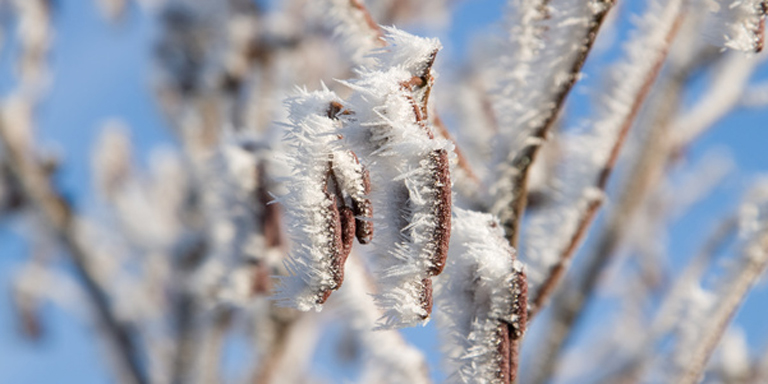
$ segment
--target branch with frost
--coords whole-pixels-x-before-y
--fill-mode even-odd
[[[211,160],[200,172],[201,186],[202,213],[206,222],[205,239],[210,249],[206,264],[221,277],[211,279],[216,287],[213,295],[207,293],[205,289],[198,291],[213,299],[212,304],[222,303],[246,304],[254,295],[266,293],[271,290],[271,276],[282,262],[282,238],[278,204],[270,204],[273,199],[267,191],[274,187],[270,173],[274,171],[269,159],[275,154],[268,145],[247,136],[236,135],[220,144]],[[205,273],[201,271],[198,275],[203,277]]]
[[[531,316],[535,315],[548,299],[564,274],[571,257],[576,251],[603,202],[605,189],[628,133],[665,60],[669,48],[681,23],[684,12],[684,1],[674,0],[662,6],[655,2],[649,5],[649,9],[641,20],[634,39],[625,46],[627,58],[615,67],[612,78],[613,84],[603,101],[603,109],[595,123],[592,132],[566,140],[571,146],[565,150],[573,157],[568,163],[574,168],[566,168],[564,172],[568,178],[563,184],[569,186],[558,202],[532,219],[529,238],[525,245],[527,261],[532,266],[529,276],[534,291],[531,297]],[[553,234],[556,239],[566,239],[565,243],[552,242]]]
[[[676,360],[685,365],[680,365],[675,373],[675,382],[684,383],[697,383],[702,376],[708,361],[726,330],[735,313],[752,287],[764,273],[768,265],[768,189],[764,180],[749,192],[741,209],[741,236],[744,242],[741,256],[730,271],[722,286],[714,292],[713,302],[704,316],[703,327],[696,337],[686,339],[689,343],[682,342],[677,351],[685,351],[685,356],[678,356]]]
[[[675,152],[682,150],[715,123],[721,119],[735,108],[739,106],[751,76],[761,63],[765,62],[768,57],[764,54],[757,56],[747,57],[740,53],[736,52],[730,54],[713,70],[713,78],[708,90],[704,94],[694,105],[675,120],[671,128],[672,134],[671,142]]]
[[[515,251],[508,243],[498,222],[492,215],[458,209],[454,209],[454,234],[451,240],[449,260],[444,273],[438,280],[436,300],[439,308],[438,324],[445,335],[444,348],[448,366],[451,370],[449,383],[511,383],[516,380],[518,368],[518,348],[527,323],[527,284],[522,264],[515,260]]]
[[[205,157],[205,151],[217,144],[222,132],[228,129],[242,132],[252,117],[260,130],[268,124],[260,117],[261,109],[251,110],[249,104],[264,106],[272,104],[273,88],[277,73],[272,66],[278,52],[298,48],[300,40],[294,36],[272,35],[273,27],[262,14],[260,6],[251,1],[233,0],[210,2],[173,0],[164,2],[153,13],[161,26],[161,37],[156,44],[155,55],[157,85],[156,92],[163,112],[168,115],[172,127],[190,153],[196,157]],[[271,114],[266,121],[271,121]]]
[[[662,204],[653,201],[661,200],[650,193],[663,179],[663,174],[679,160],[679,149],[671,138],[678,132],[672,125],[684,86],[697,69],[708,66],[711,61],[711,47],[695,43],[700,37],[690,32],[700,28],[700,11],[694,11],[681,28],[681,35],[673,47],[674,56],[669,59],[668,70],[660,83],[661,88],[648,102],[643,114],[637,120],[649,126],[642,147],[631,168],[619,199],[613,206],[600,230],[596,245],[587,255],[586,265],[579,276],[580,281],[597,281],[607,268],[625,239],[647,247],[649,238],[659,239],[663,233],[658,218],[642,225],[656,228],[650,232],[639,230],[632,224],[642,219],[644,209],[657,212],[656,216],[665,216],[671,221],[670,214],[676,216],[692,203],[699,200],[702,192],[711,191],[713,185],[722,181],[722,176],[730,171],[730,167],[721,166],[730,162],[710,161],[697,167],[697,176],[704,176],[705,182],[698,181],[695,186],[682,183],[687,186],[683,189],[678,186],[669,187],[663,194],[669,195]],[[634,357],[630,357],[620,370],[609,377],[635,377],[639,369]],[[651,268],[658,268],[659,259],[646,256],[635,257],[638,262]],[[655,340],[657,336],[647,336],[647,341]],[[695,49],[686,49],[692,45]]]
[[[718,26],[722,34],[722,39],[721,44],[726,47],[735,50],[760,53],[764,45],[765,23],[766,14],[768,13],[768,1],[762,0],[717,0],[711,4],[719,24]]]
[[[6,101],[3,106],[0,124],[0,155],[31,209],[41,216],[43,225],[67,250],[76,274],[82,281],[86,295],[93,306],[97,317],[127,379],[139,383],[148,382],[146,370],[141,360],[141,351],[129,324],[119,316],[106,288],[102,285],[92,264],[94,259],[79,237],[79,227],[72,207],[53,183],[50,168],[40,157],[34,146],[33,137],[33,112],[36,100],[45,83],[48,68],[47,58],[50,42],[52,38],[51,3],[43,0],[27,1],[13,1],[18,18],[17,31],[21,50],[19,57],[19,95]]]
[[[287,194],[279,199],[286,208],[289,232],[294,244],[286,266],[291,276],[282,278],[276,297],[281,301],[304,311],[311,309],[319,310],[330,294],[341,286],[344,276],[344,265],[350,251],[355,235],[361,243],[371,242],[373,228],[369,220],[373,213],[371,205],[367,198],[370,188],[367,172],[358,161],[354,153],[343,148],[340,137],[342,107],[341,100],[332,92],[326,89],[310,93],[303,90],[299,96],[287,100],[290,124],[286,139],[290,148],[286,155],[292,169],[291,175],[286,182]]]
[[[644,205],[648,208],[652,203],[649,196],[662,180],[665,171],[679,158],[670,138],[671,121],[679,108],[681,93],[695,70],[708,63],[709,47],[694,44],[697,36],[689,33],[681,36],[675,42],[673,47],[674,56],[669,58],[669,70],[660,80],[660,88],[648,101],[643,113],[637,120],[649,125],[644,137],[638,153],[629,160],[631,171],[627,172],[629,176],[621,188],[622,192],[610,211],[599,233],[599,237],[585,269],[589,275],[585,279],[596,279],[607,267],[611,258],[626,236]],[[685,31],[698,30],[701,25],[698,11],[681,28]],[[684,50],[674,50],[681,46],[693,45],[700,48]],[[680,205],[667,204],[670,208],[680,210]],[[647,238],[637,239],[647,244]],[[715,169],[723,169],[715,163]],[[648,237],[655,236],[644,233]],[[685,190],[697,190],[689,188]]]
[[[644,271],[629,271],[630,276],[613,277],[615,270],[632,268],[633,264],[643,270],[664,268],[666,258],[652,255],[653,251],[637,255],[633,247],[649,247],[649,243],[657,243],[656,248],[663,248],[668,227],[672,222],[686,213],[693,204],[702,201],[719,185],[723,182],[732,169],[729,161],[716,156],[705,156],[695,167],[674,184],[668,183],[646,199],[641,215],[654,216],[640,221],[645,230],[633,224],[629,240],[638,245],[625,242],[620,250],[623,256],[614,262],[610,259],[604,259],[606,253],[600,253],[605,244],[599,244],[594,252],[589,252],[585,267],[579,269],[579,279],[590,279],[597,281],[595,289],[588,299],[592,301],[603,300],[607,294],[613,299],[620,299],[622,307],[631,301],[628,296],[648,295],[635,309],[629,319],[613,321],[625,329],[618,336],[605,335],[603,326],[575,349],[587,348],[593,349],[600,344],[596,339],[607,337],[615,354],[622,353],[616,368],[603,382],[617,382],[638,377],[645,371],[649,360],[657,356],[656,345],[667,336],[670,326],[676,323],[689,324],[684,327],[687,331],[695,326],[676,318],[683,296],[700,289],[698,283],[699,277],[719,253],[723,243],[728,241],[734,231],[735,221],[723,219],[723,228],[709,238],[707,245],[686,270],[672,281],[673,287],[662,292],[659,288],[668,281],[663,277],[654,279],[654,291],[646,287],[629,287],[628,281],[646,279],[637,275],[649,273]],[[586,362],[577,363],[572,348],[563,353],[559,373],[571,369],[590,370]],[[662,299],[654,320],[643,308],[656,301],[652,296],[654,292]],[[553,305],[557,314],[560,306],[581,304],[566,302],[568,295],[558,295]],[[562,292],[576,291],[574,282],[570,280]],[[658,317],[665,317],[666,325],[657,326]],[[626,328],[626,324],[638,322],[632,330]],[[604,284],[605,280],[618,280],[612,283]],[[587,307],[582,303],[581,312]],[[571,328],[568,332],[576,332]]]
[[[631,352],[617,372],[610,376],[606,382],[624,381],[629,382],[636,382],[649,375],[652,382],[679,382],[669,377],[658,377],[657,375],[665,375],[679,367],[687,365],[691,358],[692,344],[698,343],[707,331],[706,326],[720,293],[704,288],[704,275],[715,263],[716,258],[732,243],[739,229],[747,228],[756,221],[754,215],[741,213],[738,221],[736,216],[727,217],[718,223],[713,232],[706,237],[706,241],[702,248],[672,283],[671,287],[667,289],[654,315],[642,330],[641,342]],[[671,337],[675,339],[675,347],[669,351],[664,349]],[[752,205],[748,203],[744,206],[748,208]]]
[[[638,381],[649,367],[656,356],[655,347],[657,342],[665,335],[672,331],[692,294],[701,290],[699,283],[707,268],[712,264],[716,257],[732,239],[738,228],[738,222],[735,217],[728,217],[722,221],[706,238],[705,242],[701,249],[678,276],[666,293],[655,314],[642,344],[617,373],[611,377],[616,381],[618,377],[634,382]]]
[[[126,172],[126,139],[113,131],[109,131],[95,159],[97,180],[109,181],[105,186],[117,183],[118,191],[109,199],[120,227],[116,232],[125,237],[126,247],[134,251],[138,259],[149,265],[141,265],[149,272],[139,278],[147,290],[162,289],[170,291],[170,301],[159,304],[157,310],[166,314],[176,333],[176,347],[167,364],[157,363],[158,359],[150,358],[152,364],[172,369],[173,380],[182,381],[195,375],[198,368],[218,365],[217,360],[208,361],[204,343],[216,334],[206,330],[217,328],[209,319],[229,310],[229,306],[247,303],[255,295],[269,290],[274,254],[279,253],[280,237],[276,206],[266,207],[268,181],[265,168],[266,148],[258,143],[240,138],[225,140],[202,167],[194,168],[188,173],[178,156],[166,154],[153,157],[151,178],[137,178],[138,172]],[[117,292],[112,295],[119,303],[125,294]]]
[[[573,137],[567,140],[566,157],[573,156],[564,172],[568,179],[562,183],[568,187],[555,202],[532,218],[523,260],[529,267],[529,278],[532,292],[529,317],[535,316],[553,293],[564,275],[571,258],[583,239],[603,202],[606,186],[630,129],[664,62],[668,51],[684,16],[685,0],[673,0],[662,5],[652,1],[642,18],[633,39],[625,46],[627,58],[614,68],[612,89],[607,92],[600,117],[594,124],[593,131],[585,135]],[[565,342],[595,286],[595,280],[578,278],[577,286],[555,296],[556,303],[551,326],[556,329],[537,355],[542,363],[533,381],[540,384],[552,375]]]
[[[130,168],[130,151],[128,139],[122,130],[105,129],[94,157],[94,172],[99,183],[99,188],[110,204],[109,208],[115,222],[112,232],[120,238],[119,242],[132,253],[132,258],[124,261],[124,265],[135,264],[142,273],[135,277],[139,294],[128,292],[112,292],[112,296],[118,304],[128,301],[133,305],[139,301],[150,307],[128,312],[145,314],[139,324],[161,321],[166,322],[174,328],[174,335],[168,335],[152,327],[138,328],[146,342],[150,373],[161,372],[177,383],[194,376],[193,370],[208,364],[196,364],[196,360],[205,355],[201,346],[207,337],[198,337],[208,326],[205,315],[206,303],[242,301],[242,297],[248,297],[247,287],[268,282],[268,277],[253,273],[251,279],[258,283],[248,283],[247,274],[239,273],[241,262],[232,266],[226,275],[229,279],[201,279],[197,275],[211,270],[199,267],[210,259],[227,259],[220,243],[213,234],[223,232],[219,230],[209,231],[212,235],[206,237],[205,228],[222,228],[222,222],[234,221],[235,234],[231,240],[232,248],[242,248],[243,232],[250,232],[254,228],[235,213],[247,216],[251,211],[242,209],[234,197],[244,189],[240,184],[253,182],[253,172],[236,175],[243,181],[238,184],[228,182],[232,166],[217,168],[220,178],[208,185],[219,186],[222,203],[208,211],[217,211],[218,216],[204,210],[213,205],[209,196],[211,191],[193,182],[194,176],[183,163],[180,154],[168,151],[157,152],[151,159],[148,175]],[[237,295],[219,294],[221,281],[245,281]],[[247,170],[248,157],[241,154],[239,164]],[[229,163],[234,163],[238,153],[230,149]],[[163,290],[169,294],[157,296],[143,293]],[[226,161],[220,156],[216,156],[216,163]]]
[[[613,5],[613,0],[590,0],[574,2],[521,1],[513,12],[519,18],[510,31],[514,55],[506,58],[510,62],[504,73],[508,78],[502,80],[496,107],[499,116],[502,135],[514,141],[504,144],[499,150],[506,155],[498,166],[501,176],[494,186],[496,197],[493,209],[501,219],[507,238],[513,246],[517,246],[520,222],[527,203],[528,175],[539,151],[559,115],[567,96],[580,77],[580,73],[606,16]],[[550,41],[544,45],[545,38]]]
[[[349,55],[353,63],[358,64],[370,64],[369,54],[374,50],[381,47],[385,44],[383,39],[384,33],[380,26],[376,23],[370,13],[361,0],[324,0],[316,3],[318,16],[327,25],[333,29],[335,37],[340,40],[341,46]]]
[[[429,95],[434,78],[432,68],[440,44],[436,40],[419,38],[393,28],[387,30],[388,45],[375,55],[376,65],[372,68],[361,68],[359,79],[343,83],[354,91],[348,102],[349,108],[356,114],[345,117],[347,127],[344,131],[356,152],[370,168],[375,223],[378,235],[374,242],[376,254],[372,258],[373,273],[381,292],[375,296],[385,313],[381,327],[388,328],[414,325],[428,318],[432,307],[432,277],[438,275],[444,267],[450,234],[451,188],[449,154],[453,151],[449,142],[435,138],[432,127],[426,114]]]

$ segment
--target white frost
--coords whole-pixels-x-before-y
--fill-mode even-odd
[[[428,289],[429,269],[435,267],[433,260],[438,249],[433,237],[444,225],[436,214],[436,202],[446,186],[436,184],[435,175],[437,171],[434,154],[443,151],[452,156],[452,146],[448,141],[432,138],[432,126],[424,119],[419,118],[421,90],[412,91],[405,85],[415,77],[426,77],[432,82],[431,64],[440,46],[438,40],[419,38],[388,27],[386,39],[389,45],[376,52],[374,67],[359,69],[359,79],[344,83],[354,91],[347,103],[354,114],[347,120],[349,128],[343,134],[349,138],[356,153],[366,160],[371,173],[375,236],[373,241],[376,250],[371,262],[373,273],[379,284],[381,293],[374,297],[385,312],[381,327],[388,328],[416,325],[426,319],[429,314],[423,295]]]
[[[281,278],[276,297],[282,303],[305,311],[311,309],[320,310],[319,294],[337,288],[332,269],[334,240],[328,228],[332,213],[329,207],[336,204],[324,191],[333,154],[338,148],[338,122],[327,115],[331,103],[341,100],[332,92],[326,89],[315,92],[301,90],[299,95],[286,101],[289,111],[289,123],[286,138],[289,144],[286,149],[288,161],[292,169],[292,173],[285,182],[288,193],[279,199],[286,209],[287,223],[286,228],[292,240],[292,248],[289,259],[285,264],[291,276]]]
[[[500,326],[518,321],[513,314],[513,301],[516,294],[513,282],[514,272],[522,271],[522,265],[513,260],[515,252],[504,238],[504,234],[498,222],[492,215],[455,208],[454,225],[456,233],[452,236],[448,262],[444,272],[437,280],[436,305],[438,309],[438,326],[446,333],[443,347],[451,374],[448,383],[496,383],[502,381],[498,376],[499,362],[503,358],[498,352]]]

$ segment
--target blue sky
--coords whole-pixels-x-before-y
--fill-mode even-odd
[[[106,120],[118,117],[130,127],[138,158],[144,160],[155,145],[172,145],[173,141],[155,104],[150,82],[152,43],[155,32],[152,23],[134,11],[119,25],[107,23],[95,9],[93,1],[59,0],[55,20],[56,37],[52,59],[53,81],[50,94],[39,110],[39,130],[43,143],[55,149],[63,156],[64,164],[58,182],[80,209],[88,209],[92,197],[89,167],[90,151],[99,129]],[[102,347],[88,323],[52,305],[44,307],[46,337],[38,343],[27,343],[18,334],[6,293],[0,293],[0,382],[17,383],[59,382],[98,383],[109,382],[108,366],[104,363]],[[696,209],[682,218],[673,228],[670,235],[675,241],[671,249],[674,255],[692,255],[713,221],[734,208],[750,177],[768,170],[768,151],[764,148],[768,140],[768,111],[749,110],[736,113],[722,121],[689,150],[693,161],[715,146],[730,149],[739,171]],[[461,1],[454,13],[453,26],[444,38],[445,59],[459,59],[469,50],[475,38],[493,28],[489,24],[501,17],[504,2],[499,0]],[[19,227],[0,220],[0,289],[6,289],[15,270],[20,267],[30,247],[19,237]],[[768,341],[767,335],[760,331],[768,318],[768,309],[758,303],[768,301],[768,293],[763,286],[751,297],[738,319],[754,337],[750,339],[752,348]],[[0,90],[5,97],[13,87],[11,55],[14,46],[10,35],[0,53]],[[418,346],[434,352],[436,340],[434,328],[405,330],[405,334]],[[589,62],[586,71],[596,78],[606,59],[615,55],[606,56]],[[428,356],[433,368],[437,367],[437,355],[431,352]],[[764,67],[758,74],[759,79],[768,80],[768,71]],[[684,257],[673,260],[673,265],[682,265]],[[581,86],[575,95],[586,91]]]

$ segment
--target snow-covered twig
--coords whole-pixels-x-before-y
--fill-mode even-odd
[[[580,72],[592,48],[601,26],[613,4],[613,0],[592,0],[573,4],[552,4],[548,1],[520,1],[516,11],[521,19],[510,32],[516,51],[515,57],[508,58],[512,63],[507,70],[511,79],[506,79],[500,91],[502,100],[497,107],[500,116],[503,135],[516,138],[512,148],[504,148],[508,158],[501,163],[502,177],[495,187],[497,198],[494,209],[502,221],[507,238],[513,246],[517,246],[520,222],[527,203],[528,175],[540,149],[555,123],[570,91],[581,76]],[[553,42],[545,45],[542,36],[546,18],[550,26],[548,31],[556,36],[545,36]],[[566,9],[550,11],[549,7],[561,6]],[[576,11],[570,12],[569,6],[574,7]],[[546,68],[545,75],[541,73],[542,67]]]
[[[739,52],[729,52],[726,57],[713,72],[713,77],[710,87],[698,101],[688,110],[676,119],[671,128],[672,134],[671,140],[675,152],[679,152],[715,123],[721,119],[729,112],[738,107],[751,76],[759,65],[767,59],[768,55],[762,54],[758,56],[748,57]]]
[[[383,30],[374,20],[370,13],[361,0],[323,0],[318,11],[319,17],[323,17],[327,24],[334,29],[334,33],[341,41],[342,46],[349,54],[354,64],[358,65],[371,63],[369,55],[374,49],[382,47],[385,43]]]
[[[766,203],[768,195],[766,185],[757,185],[747,197],[745,204],[742,208],[742,216],[747,216],[748,223],[742,223],[742,231],[741,236],[745,239],[741,256],[729,274],[723,286],[718,289],[713,305],[706,315],[706,321],[697,336],[690,340],[690,345],[682,342],[678,349],[685,352],[684,365],[676,373],[674,382],[694,384],[701,379],[707,362],[724,334],[736,311],[741,305],[750,289],[764,273],[768,265],[768,225]]]
[[[762,51],[764,45],[765,23],[766,13],[768,13],[768,1],[762,0],[718,0],[716,11],[718,17],[722,23],[723,31],[723,38],[722,45],[730,49],[758,53]]]
[[[594,132],[583,141],[576,140],[574,152],[587,161],[586,165],[579,162],[579,167],[589,167],[571,176],[581,179],[577,185],[585,186],[575,188],[578,209],[574,211],[558,203],[554,209],[563,210],[553,214],[541,214],[542,220],[557,220],[558,233],[562,233],[566,240],[564,244],[551,247],[552,231],[543,230],[541,222],[531,224],[536,230],[527,249],[539,254],[537,263],[547,263],[545,276],[534,281],[534,292],[531,296],[531,316],[535,315],[548,299],[564,274],[571,258],[580,244],[603,202],[606,187],[628,133],[665,60],[669,48],[683,19],[684,1],[672,0],[662,8],[657,3],[652,3],[640,27],[642,34],[636,35],[636,41],[627,46],[628,59],[616,68],[613,88],[605,100],[605,109],[601,117],[595,124]],[[599,170],[590,185],[584,185],[585,171],[590,176]],[[571,199],[564,204],[573,205]],[[595,154],[596,145],[601,150]],[[648,54],[654,59],[648,61]]]

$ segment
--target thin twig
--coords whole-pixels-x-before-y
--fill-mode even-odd
[[[680,374],[675,382],[683,384],[694,384],[700,381],[707,363],[735,314],[751,288],[763,273],[768,265],[768,230],[764,230],[756,240],[755,249],[747,248],[744,252],[742,269],[728,280],[730,284],[724,297],[718,304],[715,312],[708,317],[710,321],[708,328],[701,332],[701,336],[693,352],[686,368]],[[752,254],[752,250],[756,253],[760,254]]]
[[[464,173],[466,178],[476,185],[479,185],[480,180],[471,167],[466,157],[456,143],[457,143],[454,137],[452,136],[442,120],[436,113],[432,113],[435,115],[432,122],[439,136],[449,141],[454,144],[454,152],[457,157],[457,165]]]
[[[738,218],[734,215],[723,219],[710,235],[695,257],[686,267],[668,291],[650,325],[648,334],[643,345],[639,350],[636,356],[632,358],[619,370],[614,374],[608,377],[602,382],[607,383],[614,383],[618,382],[628,384],[638,382],[653,357],[653,346],[669,329],[674,324],[675,318],[673,313],[682,295],[686,294],[691,283],[699,280],[707,267],[724,248],[738,230]]]
[[[355,9],[359,12],[361,12],[367,25],[370,29],[374,35],[378,37],[381,42],[384,35],[383,31],[378,23],[374,19],[365,5],[359,0],[350,0],[350,6]]]
[[[760,64],[768,59],[768,55],[762,54],[756,57],[746,57],[740,52],[732,52],[726,57],[715,71],[710,87],[698,101],[687,111],[675,120],[671,129],[675,134],[671,139],[674,152],[680,153],[692,142],[699,137],[712,125],[720,120],[740,104],[744,89],[749,82],[751,76]]]
[[[672,73],[664,85],[665,89],[661,93],[660,100],[650,109],[657,111],[650,130],[645,140],[641,154],[629,174],[632,175],[623,189],[624,191],[611,214],[607,220],[598,243],[594,258],[590,261],[588,271],[596,272],[595,276],[588,276],[587,279],[593,279],[599,274],[607,259],[623,239],[624,233],[631,222],[631,218],[642,203],[652,187],[658,183],[665,169],[669,167],[680,158],[676,156],[677,150],[669,142],[671,120],[676,112],[680,103],[680,97],[684,84],[693,73],[701,66],[710,64],[712,58],[710,49],[704,49],[699,54],[693,55],[691,61],[683,64]],[[535,313],[544,303],[544,294],[540,291],[537,295],[531,308]]]
[[[593,195],[588,201],[586,207],[579,220],[576,229],[570,238],[567,244],[560,253],[558,261],[552,268],[537,292],[532,297],[529,318],[533,318],[545,303],[556,287],[564,274],[571,259],[583,239],[603,202],[603,195],[606,189],[609,178],[615,166],[624,143],[637,115],[658,75],[665,60],[670,45],[683,19],[682,13],[675,20],[666,37],[666,43],[647,75],[633,102],[630,110],[623,120],[617,136],[613,144],[609,155],[594,183],[593,188],[602,193]],[[590,279],[586,279],[588,285],[594,282]],[[591,292],[591,286],[585,289]]]
[[[514,170],[512,184],[512,200],[509,204],[511,211],[506,220],[502,223],[508,240],[513,247],[517,248],[520,222],[527,204],[527,188],[529,172],[544,141],[557,120],[568,95],[580,77],[581,70],[585,63],[602,25],[609,11],[614,4],[616,0],[604,0],[599,11],[595,13],[590,21],[580,49],[568,72],[567,79],[553,96],[554,107],[549,111],[539,126],[534,128],[526,145],[516,154],[511,163]]]
[[[565,273],[570,260],[585,236],[602,203],[608,180],[616,164],[621,149],[639,111],[660,71],[672,42],[684,18],[683,4],[677,4],[669,27],[664,36],[664,44],[660,48],[652,64],[648,69],[626,115],[622,118],[617,136],[613,143],[610,153],[592,187],[597,193],[591,194],[573,232],[566,245],[560,253],[557,263],[552,267],[538,291],[534,293],[529,314],[529,321],[536,315],[555,290]],[[556,298],[558,302],[553,318],[552,331],[548,340],[542,347],[544,349],[541,367],[533,383],[544,383],[553,373],[565,342],[570,334],[584,307],[587,299],[594,289],[597,279],[580,279],[577,286],[573,290],[563,291]]]

